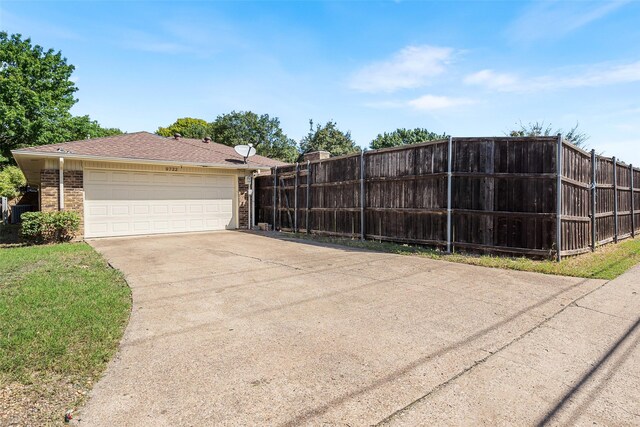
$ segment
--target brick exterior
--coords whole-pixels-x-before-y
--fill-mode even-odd
[[[245,176],[238,177],[238,196],[239,214],[238,227],[241,229],[249,229],[249,209],[250,203],[248,191],[249,187],[245,182]]]
[[[83,171],[74,170],[64,171],[64,210],[76,212],[81,216],[80,229],[76,237],[82,238],[84,231],[84,206]],[[40,204],[40,210],[44,212],[56,211],[59,210],[59,170],[46,169],[41,171]]]

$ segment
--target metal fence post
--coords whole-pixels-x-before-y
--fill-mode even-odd
[[[294,220],[293,229],[294,233],[298,233],[298,186],[299,168],[299,164],[300,163],[296,162],[295,174],[294,185]]]
[[[277,203],[277,171],[278,167],[276,165],[274,168],[274,175],[273,196],[273,231],[276,231],[276,225]]]
[[[360,215],[361,241],[365,241],[365,191],[365,168],[364,151],[362,149],[360,159],[360,206],[361,204]]]
[[[630,178],[631,198],[630,202],[631,216],[631,233],[633,239],[635,236],[635,212],[634,199],[634,172],[633,165],[631,164],[629,165],[630,173]]]
[[[597,186],[597,161],[595,149],[592,149],[591,152],[591,216],[591,240],[592,244],[591,247],[592,251],[595,251],[597,238],[596,233],[596,208]]]
[[[556,221],[557,221],[556,228],[556,247],[557,253],[556,255],[557,261],[561,261],[562,239],[562,172],[563,160],[562,156],[563,142],[562,134],[557,134],[557,152],[556,157],[557,167],[556,194],[557,198],[556,203],[557,216]]]
[[[618,241],[618,235],[619,231],[618,224],[618,196],[617,173],[617,161],[616,157],[612,157],[613,165],[613,177],[614,199],[614,242],[617,243]]]
[[[452,136],[449,136],[448,143],[448,157],[447,180],[447,233],[446,231],[447,239],[447,253],[451,253],[452,249],[452,166],[453,140]]]
[[[311,185],[311,178],[312,174],[311,173],[310,162],[311,161],[307,160],[307,176],[306,181],[307,185],[306,190],[306,206],[305,225],[306,233],[309,234],[310,232],[310,226],[309,222],[310,214],[310,205],[311,207],[310,199],[311,191],[310,193]]]
[[[0,218],[0,222],[2,222],[2,224],[7,225],[8,221],[8,198],[6,197],[1,197]]]

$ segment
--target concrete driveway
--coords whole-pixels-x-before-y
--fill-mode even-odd
[[[411,257],[308,244],[241,232],[212,233],[96,240],[89,242],[117,268],[124,272],[133,292],[133,312],[118,354],[77,417],[81,425],[97,426],[310,425],[525,425],[550,423],[627,425],[640,424],[640,361],[639,354],[640,269],[634,270],[613,283],[484,268]]]

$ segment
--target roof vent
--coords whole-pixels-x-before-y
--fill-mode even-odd
[[[203,140],[204,143],[209,143],[211,142],[211,138],[207,136],[207,138],[206,136]]]
[[[174,135],[174,139],[178,140],[183,136],[179,133],[175,133]]]

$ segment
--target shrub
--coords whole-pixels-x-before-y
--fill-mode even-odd
[[[60,211],[55,212],[27,212],[21,215],[21,235],[26,239],[38,243],[71,241],[79,229],[80,223],[80,217],[76,212]]]
[[[26,184],[26,180],[21,170],[15,166],[8,166],[0,170],[0,196],[12,199],[20,195],[20,187],[27,185]]]

